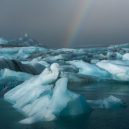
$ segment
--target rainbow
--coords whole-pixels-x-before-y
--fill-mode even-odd
[[[76,15],[76,16],[73,20],[72,24],[68,30],[68,33],[65,39],[64,46],[65,47],[67,47],[65,48],[73,46],[75,39],[78,33],[80,28],[83,21],[86,16],[87,14],[88,16],[88,11],[91,7],[91,3],[94,1],[91,0],[79,0],[80,5],[79,3],[78,7],[79,5],[78,10],[79,10],[77,14]]]

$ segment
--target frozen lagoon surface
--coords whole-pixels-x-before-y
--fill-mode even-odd
[[[19,41],[24,42],[24,46],[17,44],[17,40],[13,42],[5,40],[1,40],[0,58],[0,98],[0,129],[81,129],[129,129],[129,98],[129,60],[128,56],[129,50],[129,44],[118,45],[101,48],[93,48],[71,49],[64,48],[62,49],[48,49],[41,46],[34,46],[33,40],[26,37]],[[26,42],[28,46],[25,46]]]

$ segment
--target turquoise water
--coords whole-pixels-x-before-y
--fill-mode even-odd
[[[127,106],[126,108],[116,109],[95,109],[88,115],[80,116],[79,118],[71,119],[58,120],[51,122],[41,122],[31,125],[23,125],[18,123],[18,121],[25,117],[24,116],[12,108],[11,104],[10,104],[6,102],[1,98],[0,101],[0,129],[129,129],[129,84],[125,84],[112,82],[108,83],[104,82],[103,83],[99,83],[91,84],[87,86],[81,86],[83,87],[78,86],[70,87],[70,89],[86,97],[86,99],[100,99],[113,95],[116,97],[120,98]]]

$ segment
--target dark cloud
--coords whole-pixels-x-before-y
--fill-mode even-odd
[[[73,20],[79,10],[78,9],[79,2],[82,2],[82,0],[25,0],[0,0],[0,36],[11,38],[15,38],[20,36],[27,32],[34,38],[44,43],[50,47],[61,47],[65,46],[65,41],[67,37],[69,28],[74,22]],[[128,15],[129,9],[129,0],[91,0],[92,4],[88,11],[88,15],[85,16],[83,20],[79,30],[73,42],[73,47],[79,46],[100,45],[107,45],[113,43],[120,43],[129,42],[129,13]]]

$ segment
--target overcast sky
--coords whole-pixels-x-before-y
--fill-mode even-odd
[[[27,32],[30,36],[39,41],[50,47],[64,47],[66,42],[67,37],[69,34],[69,29],[75,21],[74,21],[79,14],[81,2],[85,0],[0,0],[0,36],[11,39],[19,37],[23,35]],[[87,2],[92,1],[87,9],[82,22],[81,23],[80,28],[73,41],[75,43],[68,44],[67,47],[72,45],[72,47],[98,45],[106,45],[118,43],[124,43],[129,42],[129,0],[86,0]]]

